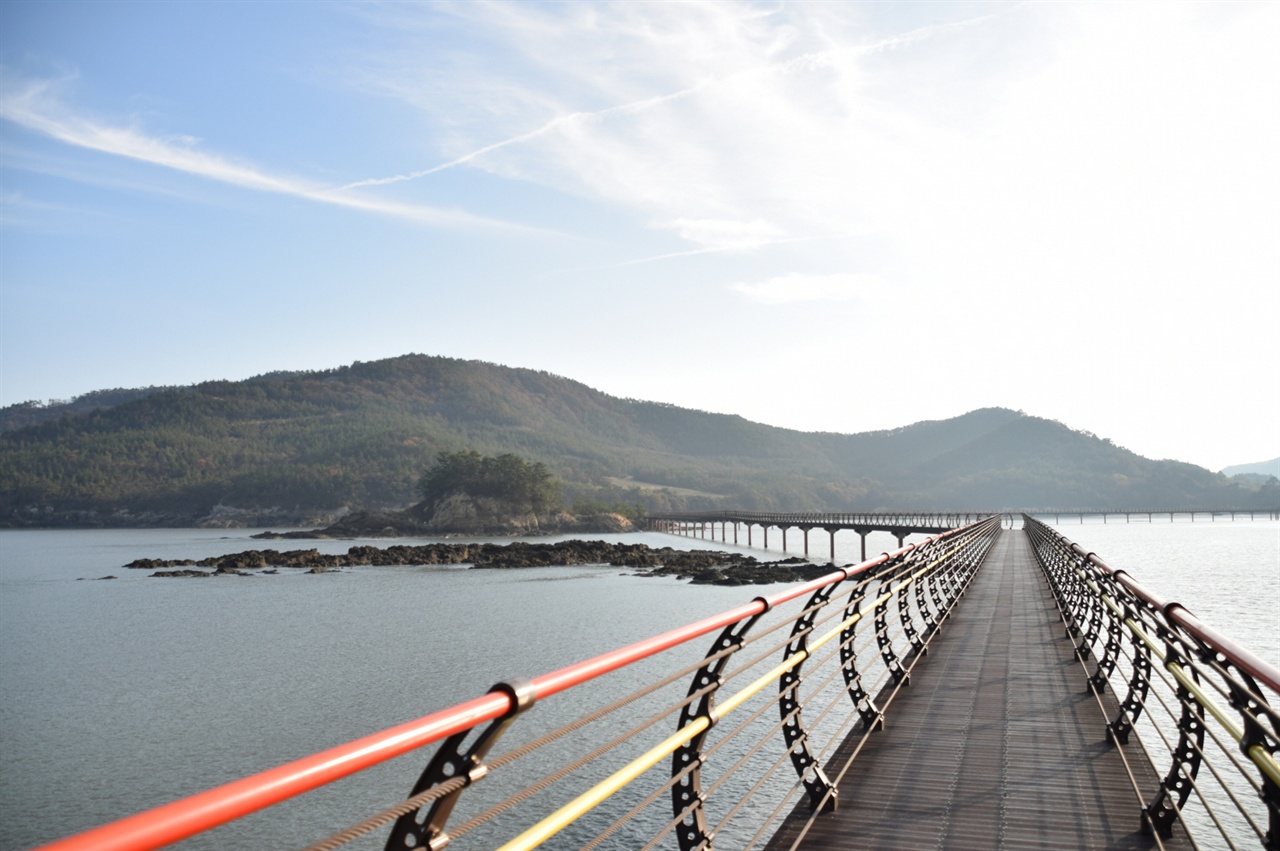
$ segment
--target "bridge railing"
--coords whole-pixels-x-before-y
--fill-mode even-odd
[[[851,512],[775,512],[732,510],[656,513],[648,516],[649,523],[674,522],[735,522],[760,525],[823,528],[828,526],[845,527],[866,526],[880,528],[895,526],[922,527],[945,529],[954,528],[976,522],[997,512],[921,511],[912,511],[863,513]]]
[[[1167,839],[1178,822],[1199,842],[1211,847],[1280,846],[1280,767],[1278,761],[1280,671],[1205,624],[1180,603],[1165,601],[1143,588],[1122,570],[1113,569],[1048,526],[1024,514],[1024,524],[1057,601],[1064,622],[1099,703],[1108,714],[1107,735],[1115,744],[1139,746],[1164,776],[1157,788],[1134,788],[1143,803],[1142,817],[1147,830]],[[1110,688],[1112,699],[1102,700]]]
[[[866,737],[877,726],[980,565],[1001,525],[995,516],[753,600],[733,609],[541,676],[499,683],[491,692],[432,715],[45,846],[60,851],[160,848],[406,754],[436,746],[407,797],[353,825],[316,826],[332,833],[309,847],[310,851],[332,851],[349,843],[368,848],[371,840],[390,849],[431,848],[533,849],[555,835],[559,845],[588,848],[708,847],[714,834],[728,847],[757,847],[801,799],[815,816],[835,804],[837,784],[849,765],[827,775],[833,750],[858,726]]]

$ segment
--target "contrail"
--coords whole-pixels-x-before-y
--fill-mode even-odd
[[[50,96],[51,83],[40,81],[21,85],[9,84],[0,95],[0,118],[53,138],[66,144],[155,165],[256,191],[294,196],[314,202],[397,217],[428,224],[512,229],[533,232],[546,232],[541,229],[486,218],[455,209],[429,207],[354,194],[342,194],[293,177],[274,174],[249,165],[239,163],[127,127],[109,125],[67,112]]]
[[[683,97],[699,89],[701,85],[676,92],[627,103],[592,112],[581,111],[557,116],[536,129],[477,149],[453,160],[426,169],[389,177],[361,180],[338,187],[335,191],[340,191],[374,185],[385,185],[417,179],[464,164],[493,151],[515,144],[531,140],[548,134],[564,124],[598,118],[618,113],[637,112],[655,105]]]
[[[489,153],[544,136],[569,123],[605,117],[613,114],[637,112],[684,97],[705,89],[722,80],[753,73],[784,72],[798,66],[814,63],[851,49],[842,49],[809,53],[772,66],[740,72],[729,77],[705,81],[675,92],[634,101],[595,111],[579,111],[557,116],[535,129],[479,148],[454,159],[425,169],[388,177],[364,179],[336,187],[333,191],[338,192],[370,186],[379,186],[415,180],[468,163]],[[912,43],[929,35],[936,30],[966,25],[993,16],[987,15],[961,21],[922,27],[904,34],[890,37],[873,43],[852,48],[852,52],[867,53]]]

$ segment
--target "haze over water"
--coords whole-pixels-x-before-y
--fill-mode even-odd
[[[638,578],[611,567],[555,567],[505,571],[475,571],[457,567],[364,567],[323,576],[283,570],[279,575],[164,582],[120,566],[137,557],[197,558],[264,546],[242,530],[0,531],[0,849],[20,849],[153,806],[414,718],[480,694],[502,678],[536,675],[747,601],[778,586],[730,587],[692,586],[669,578]],[[1117,523],[1063,523],[1062,532],[1159,595],[1176,600],[1271,663],[1280,659],[1274,614],[1280,604],[1280,524],[1274,521]],[[248,849],[301,846],[400,799],[425,765],[425,754],[412,754],[360,777],[185,843],[186,848]],[[599,537],[665,545],[733,549],[733,545],[653,534]],[[387,546],[385,541],[307,541],[298,545],[339,553],[357,542]],[[858,561],[858,538],[837,537],[837,562]],[[570,701],[548,700],[538,708],[550,717],[582,712]],[[868,542],[868,555],[897,547],[891,536],[876,534]],[[827,535],[809,538],[814,556],[828,554]],[[384,831],[353,847],[381,847]],[[801,547],[798,532],[787,539],[793,553]]]

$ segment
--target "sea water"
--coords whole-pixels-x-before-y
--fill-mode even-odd
[[[641,578],[617,568],[597,566],[475,571],[462,566],[363,567],[316,575],[282,569],[279,574],[165,581],[121,566],[134,558],[198,558],[249,549],[303,547],[341,553],[354,544],[387,545],[387,541],[254,542],[246,530],[0,531],[0,849],[22,849],[260,771],[478,696],[499,680],[543,673],[745,602],[776,587],[697,587],[672,578]],[[1280,602],[1280,522],[1260,521],[1120,523],[1064,521],[1059,530],[1162,597],[1177,600],[1269,662],[1280,662],[1275,613]],[[359,776],[183,844],[188,849],[298,848],[405,795],[426,759],[413,753]],[[737,549],[729,543],[646,533],[589,537],[664,546]],[[857,563],[862,545],[854,533],[837,535],[836,562]],[[583,711],[567,698],[538,710],[566,720]],[[815,560],[825,561],[831,544],[825,532],[814,531],[808,544]],[[897,548],[894,538],[877,532],[867,542],[868,555]],[[760,558],[780,557],[781,535],[772,531],[770,553],[752,552]],[[803,546],[799,531],[787,538],[792,555]],[[360,847],[379,847],[385,830]]]

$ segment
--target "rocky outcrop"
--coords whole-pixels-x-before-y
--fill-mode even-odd
[[[345,554],[322,554],[316,549],[284,551],[252,550],[199,560],[163,560],[140,558],[124,566],[128,568],[154,570],[153,577],[204,577],[232,574],[249,576],[248,569],[274,574],[276,568],[298,568],[322,574],[342,567],[408,565],[468,564],[477,569],[513,569],[548,566],[605,565],[634,569],[644,576],[673,576],[701,584],[739,585],[802,581],[822,576],[835,568],[831,565],[817,565],[799,557],[764,563],[749,555],[707,550],[676,550],[668,547],[652,548],[646,545],[575,540],[547,544],[519,542],[504,545],[484,543],[437,543],[418,546],[352,546]]]
[[[522,535],[539,533],[540,529],[538,517],[531,512],[514,513],[505,501],[456,493],[437,502],[426,515],[425,524],[426,528],[433,531],[477,535]]]

